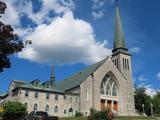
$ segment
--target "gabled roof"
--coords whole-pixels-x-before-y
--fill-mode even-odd
[[[56,88],[61,90],[64,91],[74,88],[78,86],[85,80],[93,73],[103,64],[105,63],[108,58],[106,58],[101,61],[88,67],[81,71],[71,76],[60,82],[56,84]]]
[[[44,81],[46,82],[42,83],[42,85],[45,85],[46,83],[50,83],[50,81]]]
[[[40,80],[38,79],[36,79],[32,81],[30,82],[33,83],[36,81],[40,82]]]

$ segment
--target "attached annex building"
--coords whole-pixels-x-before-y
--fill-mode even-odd
[[[52,115],[56,115],[61,117],[68,116],[73,116],[76,111],[80,111],[87,117],[90,113],[90,108],[94,108],[98,110],[101,110],[107,107],[107,106],[111,108],[113,112],[119,115],[135,115],[135,109],[133,89],[132,76],[131,56],[129,53],[127,48],[126,48],[123,30],[122,28],[121,21],[119,13],[118,2],[116,8],[116,20],[114,42],[114,46],[112,52],[113,52],[111,57],[108,57],[101,61],[92,65],[68,78],[60,82],[55,82],[54,72],[53,68],[52,70],[51,80],[42,83],[37,79],[29,83],[22,81],[13,80],[10,85],[9,90],[6,94],[2,94],[0,97],[0,105],[3,105],[6,101],[11,100],[15,101],[16,100],[26,104],[28,112],[35,110],[42,110],[47,112]]]

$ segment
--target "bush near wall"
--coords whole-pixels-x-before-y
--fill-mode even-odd
[[[3,119],[6,120],[17,120],[23,118],[25,117],[23,116],[25,116],[27,112],[26,111],[26,106],[23,104],[19,102],[9,102],[11,101],[7,102],[4,106]]]
[[[74,116],[75,117],[83,117],[83,114],[80,112],[76,112]]]
[[[100,111],[96,111],[95,109],[91,108],[90,111],[90,117],[89,115],[88,120],[113,120],[114,116],[110,109],[108,108],[104,110]]]

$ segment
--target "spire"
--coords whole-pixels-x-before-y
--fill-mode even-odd
[[[123,50],[127,51],[127,48],[126,48],[124,35],[122,25],[120,15],[119,13],[118,0],[116,0],[116,15],[115,26],[114,41],[113,52],[114,52],[121,49],[122,50]]]
[[[54,69],[54,65],[52,63],[51,74],[51,80],[50,78],[51,87],[55,86],[55,80]]]

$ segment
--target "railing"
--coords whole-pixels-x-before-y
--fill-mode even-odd
[[[8,101],[13,101],[17,100],[17,97],[6,97],[6,98],[0,101],[0,106],[3,106],[5,102],[6,103]]]

